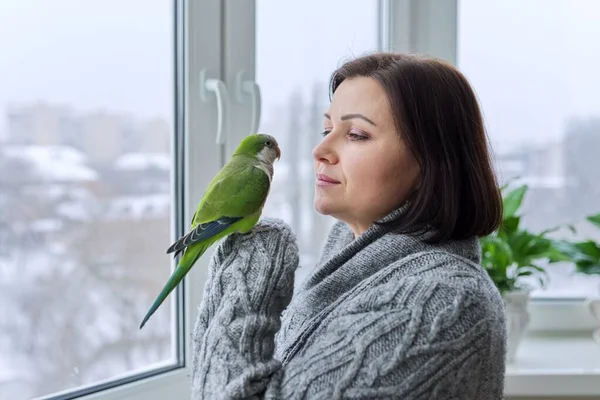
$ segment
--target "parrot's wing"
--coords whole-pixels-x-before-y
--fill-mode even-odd
[[[176,242],[167,250],[167,254],[175,251],[175,257],[186,247],[200,241],[214,236],[226,229],[234,223],[242,219],[244,217],[223,217],[218,220],[196,225],[191,231]]]
[[[260,210],[264,204],[270,188],[270,179],[262,169],[257,168],[255,164],[234,162],[227,163],[211,182],[196,211],[192,223],[192,230],[178,240],[168,249],[167,253],[176,252],[175,256],[188,246],[211,237],[223,231],[239,220]]]

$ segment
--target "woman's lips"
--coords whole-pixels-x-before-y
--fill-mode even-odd
[[[316,177],[317,179],[316,184],[319,186],[329,186],[333,185],[340,184],[340,182],[324,174],[317,174]]]

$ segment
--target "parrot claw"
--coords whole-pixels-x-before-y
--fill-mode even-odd
[[[261,225],[255,225],[252,229],[246,232],[239,232],[237,233],[244,241],[249,239],[256,235],[257,233],[264,232],[269,230],[269,226]]]
[[[254,233],[263,232],[267,231],[271,229],[271,227],[267,225],[257,225],[248,233]]]

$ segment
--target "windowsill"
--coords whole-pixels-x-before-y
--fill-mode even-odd
[[[517,352],[515,363],[507,365],[505,392],[505,396],[591,396],[600,394],[600,343],[595,342],[590,331],[583,332],[533,333],[524,338]]]

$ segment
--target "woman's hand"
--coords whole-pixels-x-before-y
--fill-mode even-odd
[[[217,250],[224,253],[229,253],[235,248],[242,247],[249,244],[253,244],[262,243],[267,245],[266,249],[270,254],[274,254],[276,242],[281,240],[285,243],[293,243],[296,248],[296,254],[297,252],[296,237],[290,226],[281,219],[267,217],[260,220],[250,232],[246,233],[234,233],[230,235],[222,241]]]
[[[247,305],[266,313],[274,308],[281,309],[285,308],[291,299],[292,291],[286,289],[293,288],[295,272],[299,263],[298,249],[295,235],[290,226],[280,219],[270,218],[264,218],[248,233],[244,234],[236,233],[229,236],[219,245],[210,263],[210,268],[214,274],[215,284],[219,284],[224,292],[228,290],[229,285],[233,285],[231,293],[235,296],[239,296],[239,292],[248,293]]]
[[[280,362],[274,359],[274,337],[280,326],[281,314],[292,299],[295,272],[299,262],[298,250],[295,236],[290,227],[280,219],[266,218],[259,222],[252,231],[246,234],[232,234],[219,244],[209,264],[209,274],[195,329],[193,334],[194,348],[192,375],[194,391],[198,398],[211,398],[218,393],[228,398],[249,398],[264,391],[272,375],[281,368]]]

